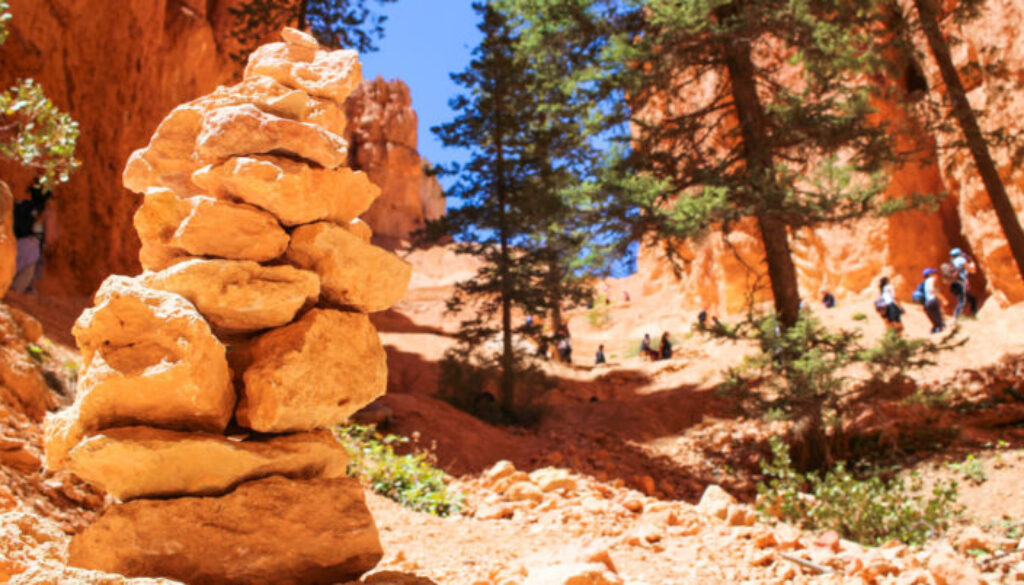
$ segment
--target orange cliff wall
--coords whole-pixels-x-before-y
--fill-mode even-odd
[[[901,150],[921,151],[920,159],[891,170],[885,197],[899,197],[922,193],[948,194],[935,212],[908,211],[883,219],[871,219],[792,233],[791,244],[803,297],[815,301],[824,289],[843,296],[873,294],[880,275],[893,276],[898,295],[907,300],[925,267],[938,267],[953,246],[963,247],[978,257],[981,273],[972,278],[972,284],[1002,306],[1024,300],[1024,289],[969,153],[935,148],[949,137],[929,135],[915,116],[896,101],[879,99],[875,103],[879,118],[911,129],[911,137],[902,139]],[[757,225],[751,221],[737,225],[730,234],[713,233],[703,240],[683,246],[683,256],[689,260],[676,276],[658,248],[641,249],[637,273],[628,283],[630,289],[652,300],[695,311],[706,306],[719,313],[740,313],[748,307],[753,288],[755,302],[772,298]],[[1024,80],[1024,60],[1014,41],[1024,21],[1024,0],[989,0],[982,18],[954,31],[951,21],[942,23],[947,30],[967,40],[953,51],[975,107],[985,111],[984,127],[1020,131],[1024,125],[1024,92],[1010,90]],[[1024,221],[1024,171],[1011,164],[1007,151],[995,151],[1019,218]],[[917,42],[919,53],[928,56],[922,64],[931,89],[941,91],[939,77],[922,38]],[[875,80],[886,87],[903,85],[903,79]],[[996,62],[1005,68],[997,73],[979,73]]]
[[[236,78],[242,69],[228,57],[236,48],[229,34],[235,22],[229,10],[238,0],[11,0],[10,37],[0,48],[0,85],[7,87],[23,76],[36,79],[59,108],[70,113],[80,123],[81,133],[77,155],[83,164],[68,183],[55,190],[54,215],[48,223],[46,266],[39,287],[44,295],[88,296],[109,273],[138,273],[138,241],[131,218],[141,199],[121,186],[121,172],[130,153],[146,144],[155,127],[171,109]],[[382,186],[383,195],[366,218],[377,234],[404,239],[426,219],[444,213],[444,198],[435,179],[425,176],[416,147],[416,119],[407,88],[401,81],[387,82],[367,82],[347,106],[359,116],[350,125],[354,162]],[[0,176],[9,182],[17,197],[22,196],[33,174],[15,165],[0,163]]]
[[[55,215],[48,228],[45,274],[39,285],[43,293],[81,295],[89,294],[109,272],[138,273],[137,255],[139,244],[130,223],[139,198],[121,187],[120,173],[131,151],[146,144],[158,122],[176,105],[207,92],[231,78],[238,69],[229,59],[230,1],[206,0],[120,0],[111,3],[80,0],[11,0],[10,37],[0,49],[0,84],[6,87],[23,77],[34,77],[57,106],[79,121],[81,133],[77,155],[83,165],[68,183],[55,191]],[[9,178],[18,197],[33,176],[12,165],[0,166],[0,177]]]

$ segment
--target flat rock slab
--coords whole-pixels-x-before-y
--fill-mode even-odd
[[[69,548],[69,565],[137,577],[162,577],[176,579],[192,585],[293,585],[333,584],[357,578],[377,564],[383,555],[376,527],[365,504],[362,487],[352,478],[296,480],[275,477],[244,484],[223,497],[190,497],[161,500],[137,500],[108,508],[96,522],[74,537]]]
[[[87,437],[71,450],[68,470],[121,500],[143,497],[161,497],[222,494],[244,482],[277,475],[297,479],[345,477],[348,460],[347,452],[329,430],[272,437],[265,439],[228,437],[204,433],[185,433],[145,427],[121,427]]]
[[[315,273],[288,266],[264,266],[252,261],[190,259],[155,273],[147,273],[140,278],[150,287],[179,294],[192,302],[203,316],[220,332],[248,332],[282,326],[292,321],[297,312],[305,305],[315,303],[320,293],[319,279]]]
[[[393,254],[365,241],[361,235],[350,230],[327,222],[319,222],[298,227],[292,233],[292,239],[285,257],[289,262],[299,267],[314,271],[320,276],[322,295],[336,305],[349,307],[367,313],[385,310],[400,300],[407,290],[411,277],[411,265]]]
[[[222,161],[201,159],[195,152],[196,141],[202,129],[204,118],[208,112],[222,107],[252,104],[268,114],[320,126],[335,136],[343,136],[346,125],[346,116],[341,106],[331,101],[313,97],[302,91],[287,87],[268,77],[255,75],[233,86],[221,86],[211,93],[176,108],[161,122],[147,146],[135,151],[130,157],[123,174],[123,182],[126,188],[141,194],[152,188],[167,188],[181,196],[202,195],[202,190],[191,182],[191,176],[201,166]]]
[[[202,196],[178,197],[168,190],[151,189],[145,196],[142,204],[134,216],[134,224],[142,244],[139,261],[146,270],[161,270],[190,257],[205,256],[261,262],[272,260],[281,255],[287,248],[289,237],[274,216],[253,206]]]
[[[221,164],[204,167],[193,174],[193,182],[219,198],[234,199],[256,206],[273,214],[282,224],[290,226],[326,220],[342,225],[347,224],[367,210],[380,193],[380,189],[370,181],[365,173],[345,167],[334,169],[314,167],[299,161],[277,156],[261,155],[249,157],[235,157]]]
[[[294,323],[267,333],[256,339],[245,351],[248,364],[244,366],[243,389],[235,415],[239,425],[261,432],[293,432],[327,427],[341,422],[386,392],[387,372],[386,356],[377,332],[366,315],[326,309],[313,309]]]

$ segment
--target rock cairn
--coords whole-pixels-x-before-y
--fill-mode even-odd
[[[124,172],[124,185],[145,197],[135,217],[144,274],[136,277],[110,276],[95,295],[95,305],[80,316],[73,331],[84,360],[74,405],[46,421],[46,464],[51,469],[68,469],[121,500],[71,541],[71,565],[134,576],[170,577],[190,583],[335,583],[354,578],[373,567],[382,555],[377,533],[358,482],[345,477],[347,454],[327,429],[386,392],[386,355],[367,314],[388,308],[403,295],[412,272],[408,263],[370,244],[370,228],[358,218],[380,193],[364,174],[346,167],[344,100],[362,80],[356,51],[324,51],[310,35],[286,28],[282,41],[261,47],[250,58],[242,81],[175,108],[160,124],[148,146],[133,153]]]

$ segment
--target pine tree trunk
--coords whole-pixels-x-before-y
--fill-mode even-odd
[[[500,402],[506,413],[514,413],[515,401],[515,379],[511,315],[513,290],[511,281],[510,264],[512,259],[509,241],[507,186],[505,177],[504,138],[499,119],[495,139],[495,181],[499,211],[499,236],[500,248],[498,269],[500,284],[500,295],[502,327],[502,347],[500,389],[501,398]],[[495,100],[500,103],[502,96],[500,90],[495,94]],[[499,107],[495,111],[501,111]]]
[[[772,209],[781,204],[781,196],[774,179],[774,163],[768,141],[768,123],[757,91],[753,65],[750,54],[751,49],[749,40],[737,36],[724,41],[724,53],[726,65],[730,78],[733,101],[740,123],[744,154],[751,185],[760,186],[762,197],[766,199],[760,206],[762,210],[757,216],[762,235],[775,307],[783,329],[795,324],[799,315],[799,291],[795,267],[791,256],[785,222],[773,214]],[[735,5],[730,5],[718,11],[719,20],[723,20],[736,10]]]
[[[966,141],[982,179],[1019,271],[1024,279],[1024,234],[1015,211],[1009,199],[967,97],[962,82],[950,56],[949,49],[938,26],[938,13],[933,0],[914,0],[927,41],[938,66],[952,104],[952,110],[965,136]]]
[[[308,32],[308,0],[300,0],[298,10],[297,29]]]

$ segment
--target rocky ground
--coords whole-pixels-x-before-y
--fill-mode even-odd
[[[438,464],[453,476],[452,488],[467,496],[462,514],[445,519],[413,512],[377,495],[367,495],[384,546],[385,558],[364,583],[412,585],[445,584],[634,584],[818,582],[827,583],[991,583],[1024,581],[1024,556],[1020,548],[1020,476],[1024,462],[1019,406],[1004,393],[1017,387],[1022,349],[1009,334],[1017,312],[992,312],[964,325],[971,340],[959,356],[921,375],[915,390],[890,397],[856,419],[865,436],[896,438],[878,459],[921,470],[928,481],[951,477],[959,480],[965,517],[947,536],[916,548],[893,543],[876,549],[791,526],[757,521],[751,505],[767,437],[784,432],[786,423],[744,418],[712,390],[721,365],[742,355],[742,347],[685,337],[674,361],[651,363],[620,356],[612,366],[551,366],[558,383],[539,426],[531,430],[491,426],[429,396],[452,318],[441,315],[434,301],[447,287],[435,284],[415,287],[397,311],[374,318],[389,348],[392,382],[385,400],[389,431],[417,438],[418,447],[432,450]],[[15,583],[121,583],[122,578],[66,567],[68,534],[88,522],[111,500],[68,475],[47,473],[40,468],[39,404],[52,409],[67,401],[68,378],[32,402],[8,392],[0,453],[2,533],[0,540],[0,573]],[[22,361],[43,376],[47,370],[73,372],[73,357],[65,347],[37,334],[35,321],[21,316],[24,327],[11,318],[8,347],[25,352],[26,342],[48,348],[44,359]],[[921,430],[938,426],[958,428],[954,441],[913,449],[905,439],[926,437]],[[580,347],[593,344],[605,331],[580,325],[582,312],[571,322]],[[617,306],[611,318],[639,322],[642,306]],[[41,310],[48,328],[75,316],[56,305],[51,314]],[[828,319],[855,324],[852,306],[827,315]],[[23,307],[31,300],[11,298]]]

